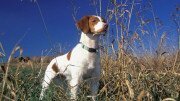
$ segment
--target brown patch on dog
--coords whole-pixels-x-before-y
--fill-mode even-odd
[[[94,16],[85,16],[79,20],[76,24],[77,26],[82,32],[87,33],[93,33],[91,34],[95,33],[95,31],[94,26],[100,21],[98,17]]]
[[[83,32],[86,33],[90,33],[89,24],[89,20],[90,16],[85,16],[79,20],[76,24],[79,29]]]
[[[71,56],[71,52],[73,51],[69,51],[67,55],[67,59],[70,60]]]
[[[98,17],[94,16],[85,16],[79,20],[76,24],[79,29],[83,32],[85,33],[89,33],[93,34],[98,32],[98,33],[106,31],[106,30],[108,27],[108,25],[107,25],[103,28],[98,31],[95,32],[95,28],[94,27],[100,20]],[[102,18],[101,17],[102,22],[106,23],[106,20]]]
[[[52,68],[55,73],[58,73],[59,71],[58,66],[55,64],[53,64]]]
[[[100,21],[98,17],[92,16],[89,18],[89,25],[90,31],[91,33],[95,33],[95,31],[94,26]]]

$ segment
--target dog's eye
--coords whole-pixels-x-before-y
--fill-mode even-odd
[[[96,22],[95,18],[93,21],[92,19],[92,22]]]

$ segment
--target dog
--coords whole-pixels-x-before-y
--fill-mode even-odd
[[[101,35],[105,35],[106,32],[108,28],[108,24],[106,22],[103,18],[99,16],[92,15],[90,16],[85,16],[80,19],[76,24],[77,28],[80,29],[81,33],[80,41],[79,42],[72,50],[65,54],[61,56],[59,56],[53,59],[47,67],[43,81],[42,86],[42,90],[40,96],[40,100],[42,100],[45,92],[53,78],[59,74],[64,75],[69,83],[70,87],[71,97],[72,100],[77,100],[77,93],[79,86],[80,82],[84,81],[82,80],[87,80],[90,87],[91,94],[90,97],[95,101],[98,90],[99,85],[100,73],[100,55],[98,51],[99,47],[98,44],[99,36]],[[88,80],[86,79],[91,78]]]

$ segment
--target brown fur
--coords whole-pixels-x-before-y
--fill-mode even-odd
[[[77,26],[81,31],[85,33],[89,33],[90,31],[89,26],[89,22],[88,24],[89,18],[91,16],[85,16],[80,20],[78,21],[76,25],[77,25]]]
[[[69,51],[67,55],[67,59],[70,60],[71,56],[71,52],[73,51]]]
[[[94,26],[100,21],[97,17],[93,16],[91,18],[90,16],[89,23],[90,32],[93,33],[95,32]]]
[[[78,21],[76,25],[77,25],[77,26],[82,32],[87,33],[92,33],[92,35],[95,31],[94,26],[95,25],[99,22],[99,19],[97,17],[93,16],[85,16],[80,20]]]
[[[53,64],[52,68],[55,73],[58,73],[59,71],[58,66],[55,64]]]

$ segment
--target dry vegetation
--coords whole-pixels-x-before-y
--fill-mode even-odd
[[[164,31],[159,31],[159,28],[162,26],[158,19],[154,16],[153,8],[150,1],[143,3],[139,1],[134,0],[125,2],[116,2],[116,0],[112,0],[107,8],[107,13],[106,17],[109,23],[115,25],[115,30],[116,31],[111,30],[114,28],[110,26],[107,36],[104,40],[101,40],[101,45],[107,47],[103,47],[103,51],[101,51],[101,65],[102,69],[101,76],[99,91],[97,101],[180,101],[180,53],[172,49],[174,45],[170,45],[171,47],[166,43],[167,37],[168,32]],[[20,49],[20,56],[22,56],[22,48],[16,45],[9,58],[7,63],[1,64],[0,77],[0,86],[2,87],[0,90],[0,99],[3,101],[11,100],[14,101],[37,101],[40,93],[41,85],[41,81],[44,74],[45,67],[52,57],[35,57],[28,63],[20,62],[13,58],[14,53]],[[52,83],[49,90],[47,92],[45,98],[48,101],[64,101],[69,100],[69,93],[68,89],[65,89],[67,85],[64,80],[62,86],[57,86],[57,82]],[[82,82],[82,85],[79,96],[79,101],[89,101],[90,99],[86,97],[88,94],[88,86],[86,86],[86,82]],[[159,43],[152,43],[155,45],[146,47],[147,42],[143,41],[143,38],[150,39],[151,34]],[[135,30],[130,30],[132,16],[136,16],[137,26],[136,24]],[[0,44],[1,51],[0,52],[0,57],[3,61],[3,57],[5,57],[5,53],[2,44]],[[92,0],[93,6],[101,6],[97,0]],[[146,16],[146,12],[151,12],[152,17]],[[153,28],[149,30],[149,26],[153,26]],[[157,33],[165,33],[160,35]],[[148,50],[153,49],[152,52]]]
[[[180,99],[180,61],[177,53],[169,55],[157,57],[155,56],[147,55],[141,58],[137,58],[130,55],[124,55],[122,59],[121,55],[118,59],[113,59],[111,56],[105,55],[101,58],[102,60],[102,71],[99,91],[98,96],[98,101],[156,101],[160,101],[163,99],[168,98],[172,99],[170,101],[179,101]],[[39,95],[41,87],[41,81],[44,74],[44,71],[46,64],[41,62],[39,65],[35,65],[33,68],[25,63],[21,63],[15,64],[10,63],[9,66],[10,68],[8,73],[5,87],[3,91],[1,89],[2,99],[4,100],[10,99],[26,101],[27,100],[38,100]],[[48,101],[52,100],[55,101],[60,99],[63,100],[68,100],[69,96],[69,92],[66,88],[66,82],[60,86],[56,85],[58,82],[53,82],[50,87],[45,98]],[[89,100],[86,97],[88,91],[88,87],[87,87],[85,82],[83,82],[79,100],[84,101]],[[4,74],[1,71],[1,86],[3,83],[2,78]],[[42,72],[41,72],[41,66],[43,67]],[[163,100],[168,101],[170,100]]]

